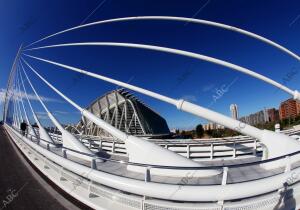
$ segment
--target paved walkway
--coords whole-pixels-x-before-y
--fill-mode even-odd
[[[74,209],[74,205],[68,201],[67,201],[49,186],[45,187],[40,184],[44,181],[34,178],[38,175],[32,172],[33,169],[29,169],[24,162],[24,157],[20,157],[20,155],[13,146],[11,141],[4,130],[3,126],[0,126],[0,161],[1,165],[0,174],[0,210],[8,210],[12,209],[25,210],[46,210],[55,210]]]

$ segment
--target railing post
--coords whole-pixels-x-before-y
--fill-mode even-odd
[[[190,145],[188,143],[186,148],[187,152],[187,158],[190,158]]]
[[[254,139],[253,146],[253,155],[257,156],[256,155],[257,147],[257,141],[258,140]]]
[[[285,161],[286,161],[285,172],[286,173],[291,171],[291,165],[290,156],[286,156]]]
[[[210,159],[213,159],[214,151],[214,147],[213,143],[211,143],[210,150]]]
[[[226,185],[227,183],[228,169],[228,167],[223,167],[223,174],[222,181],[222,185]],[[224,204],[224,200],[220,200],[219,199],[218,204],[223,206]]]
[[[47,150],[50,150],[50,147],[48,142],[47,145]]]
[[[97,169],[96,160],[94,157],[91,161],[91,169]]]
[[[112,152],[114,155],[115,151],[115,141],[113,141],[112,148]]]
[[[268,151],[266,146],[262,145],[261,144],[263,153],[262,157],[262,160],[266,160],[268,157]]]
[[[99,149],[102,149],[102,139],[100,139]]]
[[[150,171],[151,167],[146,167],[145,174],[145,182],[150,182],[151,180],[151,172]]]
[[[62,149],[63,157],[63,158],[67,158],[67,154],[66,149]]]
[[[228,167],[223,167],[223,174],[222,181],[222,185],[226,185],[227,183],[228,169]]]
[[[236,156],[236,142],[234,142],[233,147],[233,158],[237,157]]]

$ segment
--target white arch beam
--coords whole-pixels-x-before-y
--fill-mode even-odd
[[[171,104],[177,107],[178,109],[206,119],[213,122],[223,125],[228,128],[239,131],[239,132],[253,137],[258,139],[267,146],[269,155],[268,158],[272,158],[280,156],[294,152],[300,150],[300,144],[295,140],[285,135],[278,133],[273,132],[266,130],[261,130],[252,126],[246,124],[211,110],[189,102],[183,100],[183,99],[178,100],[153,92],[145,89],[110,78],[97,74],[86,71],[82,69],[70,66],[52,61],[35,57],[33,56],[28,56],[38,60],[58,66],[66,69],[84,74],[98,79],[103,80],[116,85],[124,87],[157,99]]]
[[[49,135],[45,129],[40,122],[40,121],[35,112],[28,97],[28,96],[24,83],[22,76],[21,70],[19,73],[21,82],[23,87],[24,92],[29,106],[32,113],[33,117],[39,128],[39,132],[40,138],[45,140],[49,142],[53,142],[52,138]],[[31,132],[30,130],[31,135],[35,135],[36,137],[36,134],[34,130],[30,124],[30,126]],[[23,68],[22,63],[20,63],[22,70]],[[42,141],[41,143],[46,143]]]
[[[29,129],[28,133],[33,136],[36,137],[37,135],[29,120],[25,107],[25,105],[23,101],[23,96],[21,96],[20,99],[21,99],[21,103],[23,108],[23,113],[24,111],[26,121],[29,128]],[[23,92],[27,99],[28,99],[24,84],[23,81],[21,73],[22,72],[18,70],[17,72],[17,76],[20,78],[18,84],[18,90],[21,94],[21,90],[20,83],[21,83],[23,87]],[[30,103],[29,100],[28,101],[28,103]],[[38,125],[40,124],[38,123],[37,123]],[[31,108],[31,103],[30,106]],[[35,120],[35,117],[34,118]]]
[[[20,120],[22,123],[25,119],[24,120],[23,115],[21,109],[21,104],[20,106],[21,101],[20,92],[18,88],[19,81],[18,74],[19,73],[16,73],[17,75],[15,83],[15,90],[17,94],[16,93],[16,98],[18,110],[20,116]]]
[[[157,51],[180,55],[197,59],[202,60],[209,62],[229,68],[246,74],[266,82],[292,95],[296,99],[300,100],[300,93],[296,90],[294,91],[279,83],[269,78],[255,72],[251,70],[222,60],[207,56],[182,50],[171,48],[157,46],[151,45],[138,44],[128,43],[106,42],[85,42],[81,43],[71,43],[52,45],[45,46],[28,49],[26,50],[33,50],[49,48],[63,47],[74,46],[111,46],[120,47],[137,48]],[[27,56],[38,59],[37,57],[31,56],[24,54]]]
[[[31,126],[31,125],[27,114],[23,100],[23,95],[21,95],[22,91],[21,93],[20,83],[20,79],[19,79],[17,84],[19,95],[20,93],[19,98],[21,102],[23,112],[25,117],[26,123],[27,123],[30,128]],[[17,71],[17,76],[19,75],[19,71]]]
[[[8,105],[9,99],[8,101],[8,96],[10,96],[10,94],[13,78],[15,77],[16,69],[17,62],[22,51],[22,43],[21,46],[19,48],[13,63],[9,76],[7,86],[5,97],[3,109],[4,110],[3,114],[3,118],[4,124],[6,121],[8,107]]]
[[[95,155],[86,147],[73,135],[65,129],[62,126],[59,122],[48,109],[38,94],[36,90],[32,84],[26,72],[22,66],[22,68],[23,72],[28,82],[36,96],[38,100],[41,104],[47,113],[48,116],[55,126],[59,129],[62,134],[63,146],[68,148],[72,149],[85,153],[92,155]],[[89,160],[91,159],[91,157],[83,155],[80,155],[69,151],[72,155],[81,157],[81,158]],[[31,69],[32,68],[25,60],[25,64]],[[51,141],[54,143],[52,139],[51,137]]]
[[[46,84],[59,95],[82,113],[82,115],[106,131],[112,135],[125,142],[127,152],[129,156],[129,160],[130,162],[146,164],[154,165],[175,166],[187,166],[196,167],[202,165],[166,149],[146,140],[130,135],[128,135],[98,117],[87,110],[81,107],[62,93],[31,67],[30,69]],[[186,174],[186,170],[168,170],[154,169],[150,172],[158,175],[181,176]],[[208,176],[215,175],[221,172],[217,170],[205,170],[195,173],[195,177],[200,176]],[[128,169],[140,172],[144,172],[145,169],[138,166],[128,166]],[[21,59],[27,64],[28,64],[23,58]]]
[[[18,80],[17,76],[15,76],[14,81],[13,88],[12,86],[13,90],[13,95],[15,110],[16,126],[17,129],[20,129],[20,125],[22,121],[22,115],[21,117],[19,108],[18,99],[18,93],[16,88],[17,78]],[[16,70],[17,72],[17,69]]]
[[[163,20],[176,21],[187,22],[197,24],[207,25],[231,31],[245,35],[253,38],[263,42],[280,50],[286,53],[299,61],[300,61],[300,57],[296,54],[295,53],[279,44],[278,44],[271,40],[257,34],[232,26],[216,22],[199,19],[189,18],[183,17],[161,16],[138,16],[134,17],[127,17],[111,19],[93,22],[91,23],[81,25],[64,30],[58,32],[45,37],[26,46],[25,48],[42,41],[55,36],[61,34],[75,30],[80,29],[91,26],[109,23],[118,22],[142,20]]]

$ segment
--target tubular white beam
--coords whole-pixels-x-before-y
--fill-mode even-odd
[[[16,79],[15,90],[17,94],[16,93],[16,98],[18,110],[20,117],[21,122],[22,122],[24,121],[23,116],[21,109],[21,104],[20,106],[21,101],[20,92],[18,88],[19,79],[18,78],[18,73],[16,73],[17,77],[16,75]],[[18,72],[18,70],[16,71]]]
[[[20,86],[20,80],[19,78],[17,85],[18,90],[19,94],[19,98],[21,102],[23,112],[25,117],[26,122],[30,128],[31,126],[31,125],[27,114],[23,100],[23,97]],[[17,76],[19,75],[19,71],[17,71]]]
[[[18,109],[17,94],[16,87],[17,77],[15,76],[13,84],[13,93],[14,109],[16,122],[15,125],[16,123],[16,128],[19,129],[20,127],[21,119],[19,115],[20,114]]]
[[[53,142],[52,138],[49,135],[45,129],[40,122],[34,110],[28,97],[28,96],[24,83],[21,71],[19,73],[21,82],[28,104],[33,115],[33,117],[39,128],[39,132],[40,138],[50,142]],[[36,133],[35,131],[30,124],[30,128],[33,129],[30,131],[32,135],[35,135],[36,137]],[[20,63],[22,70],[23,68],[22,63]]]
[[[251,136],[258,139],[267,146],[269,155],[268,158],[278,157],[279,156],[294,152],[300,149],[300,144],[295,140],[285,135],[278,133],[270,132],[266,130],[261,130],[252,126],[246,124],[221,114],[197,105],[191,103],[183,100],[184,99],[178,100],[174,99],[145,89],[116,80],[97,74],[89,72],[79,68],[74,67],[44,59],[39,58],[32,56],[28,56],[66,69],[67,69],[81,73],[98,79],[106,81],[113,84],[127,88],[132,90],[149,96],[176,106],[178,109],[192,114],[206,119],[213,122],[217,123],[231,129],[236,130],[243,134]]]
[[[128,17],[111,19],[99,21],[94,22],[70,28],[53,34],[45,37],[26,46],[26,48],[34,44],[38,43],[51,37],[78,29],[79,29],[91,26],[103,24],[108,23],[117,22],[143,20],[161,20],[178,21],[199,24],[207,25],[239,33],[253,38],[263,42],[276,48],[286,53],[299,61],[300,61],[300,57],[296,54],[283,46],[278,44],[271,40],[264,37],[248,31],[232,26],[216,22],[199,19],[189,18],[183,17],[161,16],[138,16],[134,17]]]
[[[25,55],[32,58],[49,63],[64,68],[81,73],[88,75],[92,77],[98,78],[98,79],[102,80],[115,84],[119,86],[125,87],[129,89],[133,90],[137,92],[141,92],[145,93],[145,94],[155,98],[160,98],[160,100],[162,100],[168,103],[175,104],[177,103],[177,100],[169,98],[170,97],[163,96],[159,94],[144,89],[116,80],[103,76],[93,73],[74,67],[62,64],[52,61],[36,57],[24,54]]]
[[[62,126],[58,121],[48,109],[38,94],[31,82],[23,67],[22,68],[22,69],[26,78],[32,89],[39,101],[40,102],[47,113],[50,119],[54,124],[60,131],[62,133],[63,145],[65,147],[79,151],[85,153],[92,155],[94,154],[86,147],[74,136],[69,132],[62,127]],[[92,158],[87,156],[77,154],[70,151],[67,152],[73,155],[81,157],[81,158],[90,160]],[[31,69],[33,68],[25,61],[25,64]]]
[[[19,116],[20,123],[23,122],[23,118],[21,110],[20,105],[19,97],[17,95],[16,98],[17,96],[16,100],[17,112]]]
[[[82,113],[82,115],[112,135],[125,142],[127,152],[129,156],[129,161],[131,162],[147,164],[153,165],[178,166],[189,166],[194,167],[202,165],[175,153],[171,151],[161,147],[153,143],[148,141],[134,136],[128,135],[96,116],[87,110],[82,108],[73,101],[66,96],[51,84],[36,71],[31,67],[30,69],[46,84],[53,90]],[[186,171],[182,170],[169,170],[153,169],[153,174],[159,175],[180,176],[186,174]],[[208,176],[215,175],[220,173],[220,171],[214,170],[205,170],[195,174],[195,176]],[[144,172],[145,169],[141,167],[129,166],[128,169],[133,171]],[[22,59],[28,66],[28,63],[22,58]]]
[[[23,100],[23,95],[20,96],[20,98],[23,110],[25,117],[26,122],[28,126],[29,134],[35,136],[35,137],[37,136],[35,131],[32,126],[29,120],[25,107]],[[18,69],[17,73],[17,77],[18,75],[20,79],[19,78],[18,86],[18,90],[21,95],[22,92],[21,93],[20,83],[24,84],[23,83],[23,81],[21,77],[21,73]],[[25,93],[25,88],[23,91],[26,96],[27,96],[26,91]],[[23,84],[23,88],[25,87]]]
[[[197,59],[202,60],[209,62],[229,68],[246,74],[268,83],[292,95],[296,99],[300,99],[300,95],[298,91],[294,91],[279,83],[269,78],[255,72],[251,70],[222,60],[207,56],[196,53],[170,48],[151,45],[138,44],[128,43],[104,42],[84,42],[82,43],[71,43],[52,45],[28,49],[29,50],[33,50],[49,48],[63,47],[74,46],[109,46],[118,47],[137,48],[150,50],[163,52],[180,55]],[[33,56],[30,57],[38,59]]]
[[[15,93],[13,96],[14,113],[14,119],[13,117],[14,121],[14,125],[16,129],[19,129],[19,118],[18,117],[16,104]]]
[[[5,95],[3,110],[4,110],[3,115],[3,121],[6,122],[8,101],[7,99],[8,95],[10,89],[12,84],[13,78],[15,74],[16,67],[17,61],[19,58],[20,54],[22,50],[22,44],[19,48],[15,58],[10,72],[8,81],[7,85],[7,89]]]

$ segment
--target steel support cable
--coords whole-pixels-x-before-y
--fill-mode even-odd
[[[16,111],[15,100],[14,93],[15,95],[14,91],[14,87],[15,75],[14,75],[11,81],[10,90],[10,96],[9,100],[11,101],[12,109],[13,114],[12,115],[13,121],[13,125],[16,126]]]
[[[16,93],[16,95],[17,103],[18,111],[20,115],[20,119],[22,123],[24,119],[23,116],[21,109],[21,107],[20,102],[21,104],[20,94],[21,94],[19,90],[18,89],[19,78],[18,77],[18,68],[16,71],[16,82],[15,87],[17,95]]]
[[[39,101],[42,105],[46,112],[47,112],[48,116],[54,125],[59,129],[62,134],[63,146],[67,145],[72,148],[80,151],[81,152],[85,152],[90,154],[94,154],[86,147],[72,134],[64,128],[63,127],[60,123],[53,115],[48,109],[44,103],[34,87],[31,82],[25,70],[22,65],[22,69],[27,80],[35,94]],[[44,129],[43,130],[43,135],[45,139],[46,137],[48,141],[52,141],[53,143],[53,139],[49,136],[48,132]],[[29,67],[30,67],[28,63],[26,61],[25,64]],[[22,64],[21,60],[20,63]]]
[[[3,115],[4,122],[6,122],[6,118],[8,106],[8,102],[7,98],[11,92],[10,88],[11,88],[12,81],[15,74],[16,64],[22,49],[22,45],[21,45],[18,50],[17,54],[15,58],[9,75],[7,86],[4,102],[3,110],[5,111],[3,113],[4,117]]]
[[[23,98],[24,93],[21,91],[20,85],[20,81],[19,80],[18,86],[18,90],[20,94],[20,99],[22,108],[25,118],[26,121],[29,126],[30,124],[30,123],[26,110],[24,103]],[[19,71],[18,72],[19,74]]]
[[[31,88],[35,94],[38,100],[41,104],[47,113],[50,119],[55,125],[55,126],[59,128],[60,131],[64,130],[64,128],[62,126],[52,114],[46,106],[41,98],[32,84],[31,81],[28,76],[25,70],[22,65],[22,69],[25,76]],[[21,64],[23,63],[21,62],[20,62]]]
[[[130,135],[128,135],[106,122],[87,110],[82,108],[62,93],[52,85],[36,71],[22,58],[21,58],[24,63],[45,83],[53,90],[81,112],[83,116],[90,120],[109,133],[119,139],[124,141],[126,145],[126,149],[131,162],[136,162],[152,164],[157,163],[157,164],[178,166],[182,165],[193,166],[197,166],[202,165],[193,161],[177,154],[171,151],[161,147],[153,143],[149,142],[144,139]],[[210,174],[218,174],[221,172],[214,170],[210,170],[202,172],[206,177]],[[169,173],[166,171],[161,172],[157,171],[153,173]],[[175,173],[181,173],[179,170]],[[143,169],[136,169],[139,170],[145,170]]]
[[[147,95],[155,98],[159,98],[161,100],[174,105],[177,103],[177,100],[171,98],[166,96],[161,95],[151,91],[128,84],[124,82],[119,81],[114,79],[90,72],[81,69],[56,62],[41,58],[25,54],[23,55],[45,62],[51,64],[80,73],[106,81],[110,83],[112,83],[119,86],[125,87],[134,91],[143,93]]]
[[[16,87],[17,77],[15,76],[13,83],[13,92],[14,108],[15,117],[17,124],[18,127],[20,123],[19,111],[18,109],[17,96]]]
[[[207,25],[231,31],[242,34],[255,39],[261,41],[286,53],[299,61],[300,61],[300,57],[295,53],[279,44],[271,40],[259,35],[249,31],[236,27],[216,22],[199,19],[189,18],[183,17],[161,16],[137,16],[135,17],[127,17],[111,19],[93,22],[91,23],[81,25],[60,31],[56,33],[49,35],[34,42],[26,46],[25,48],[40,42],[54,36],[75,30],[91,26],[103,24],[108,23],[128,21],[145,20],[161,20],[178,21],[199,24]]]
[[[16,113],[16,106],[14,92],[12,97],[13,109],[13,117],[14,125],[16,128],[18,120]]]
[[[156,93],[142,88],[113,79],[97,74],[86,71],[82,69],[70,66],[52,61],[27,55],[29,57],[31,57],[63,68],[81,73],[98,79],[103,80],[116,85],[124,87],[143,94],[157,99],[171,104],[176,106],[179,110],[190,113],[194,115],[198,116],[223,125],[231,129],[236,130],[246,135],[248,135],[258,139],[262,139],[262,131],[259,129],[228,117],[221,114],[205,108],[198,105],[193,104],[183,100],[182,99],[178,100]]]
[[[18,90],[21,94],[22,93],[21,99],[22,108],[25,115],[25,117],[27,124],[31,127],[32,127],[27,114],[25,106],[23,99],[23,98],[25,94],[24,90],[23,93],[21,90],[21,84],[20,86],[21,80],[21,74],[20,76],[21,72],[19,71],[18,70],[17,75],[18,75],[20,79],[19,80],[18,86]]]
[[[27,92],[25,87],[24,82],[21,71],[20,72],[20,76],[21,82],[25,95],[31,111],[34,117],[35,119],[36,117],[36,115],[34,110],[29,99]],[[20,63],[22,70],[23,68],[23,66],[21,62]]]
[[[54,91],[69,103],[82,113],[83,115],[88,112],[91,114],[89,111],[84,109],[77,104],[69,98],[51,84],[34,69],[25,59],[21,57],[22,60],[29,68],[32,71],[46,84]],[[105,127],[99,126],[101,127],[107,131],[107,132],[112,133],[118,138],[123,140],[127,139],[127,135],[124,133],[118,130],[111,125],[102,120],[103,119],[98,118],[98,120],[105,124]],[[93,120],[91,119],[90,119],[91,121]],[[96,123],[95,121],[94,123]]]
[[[300,97],[298,91],[294,91],[279,83],[269,78],[255,72],[249,69],[233,64],[229,62],[218,59],[200,54],[177,49],[157,46],[151,45],[138,44],[128,43],[106,42],[85,42],[81,43],[69,43],[53,45],[44,46],[35,48],[27,49],[28,50],[33,50],[49,48],[63,47],[74,46],[109,46],[118,47],[135,48],[144,49],[162,52],[179,55],[187,57],[196,58],[194,59],[202,60],[216,64],[225,67],[238,71],[256,78],[260,80],[264,81],[292,95],[296,98]],[[37,57],[32,56],[30,57],[38,59]],[[30,55],[24,54],[28,56]]]

